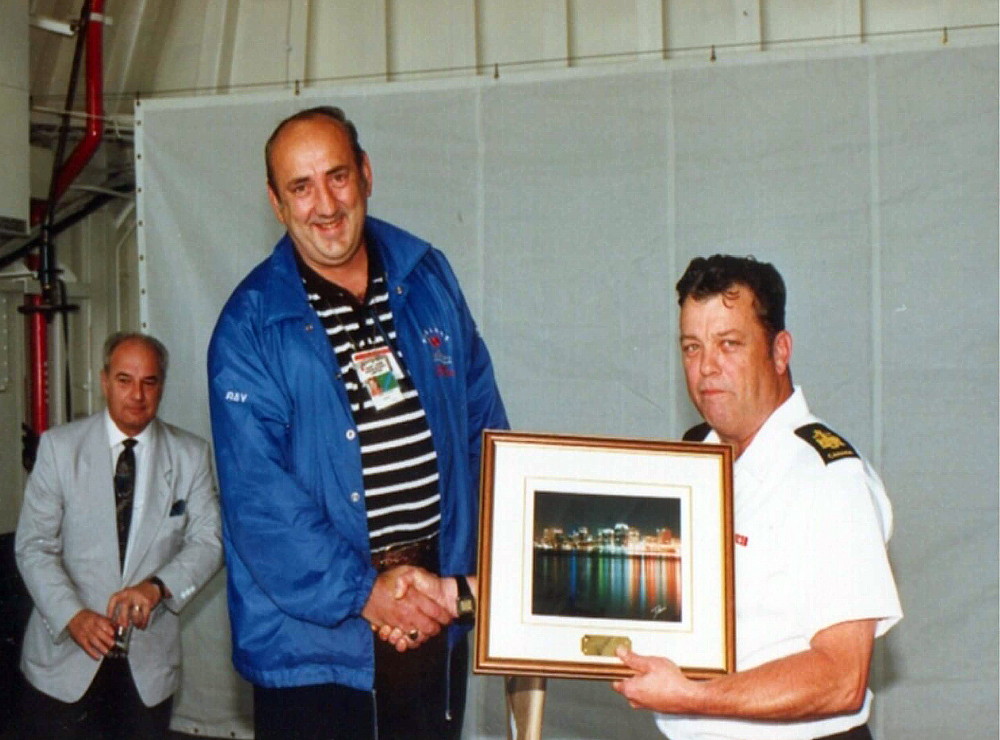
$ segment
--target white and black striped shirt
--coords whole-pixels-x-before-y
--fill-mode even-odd
[[[403,357],[395,349],[396,334],[384,274],[373,252],[369,250],[369,279],[366,300],[360,304],[346,291],[321,277],[299,259],[298,263],[309,302],[319,315],[339,366],[359,435],[371,551],[375,553],[397,545],[419,541],[436,535],[440,525],[440,489],[437,461],[430,430],[417,390],[406,368]],[[392,348],[404,375],[399,382],[403,397],[401,401],[381,410],[376,409],[351,363],[352,353],[384,346]]]

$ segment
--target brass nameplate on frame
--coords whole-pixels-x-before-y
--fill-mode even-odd
[[[616,657],[616,650],[620,645],[631,651],[632,644],[630,638],[621,636],[599,635],[584,635],[581,640],[581,649],[583,654],[587,656]]]

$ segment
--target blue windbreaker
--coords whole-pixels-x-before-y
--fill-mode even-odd
[[[359,440],[337,364],[321,322],[308,303],[294,257],[294,245],[286,233],[269,256],[240,283],[224,307],[213,333],[208,356],[209,392],[214,445],[220,483],[234,666],[245,679],[263,687],[284,687],[333,682],[363,690],[372,689],[374,670],[372,632],[361,614],[376,577],[370,558]],[[455,276],[444,256],[429,244],[392,225],[369,217],[366,222],[367,242],[378,251],[387,276],[399,349],[419,391],[437,454],[441,486],[441,574],[470,574],[475,570],[481,431],[508,425],[485,344],[480,337]]]

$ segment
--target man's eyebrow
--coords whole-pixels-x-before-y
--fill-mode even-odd
[[[308,183],[312,178],[308,174],[291,180],[286,183],[285,187],[290,189],[300,185]],[[324,172],[324,175],[328,176],[337,174],[348,170],[349,168],[347,164],[342,164],[330,168]]]
[[[713,337],[743,336],[744,332],[737,328],[728,328],[720,331],[713,332],[708,336]],[[698,335],[687,333],[681,333],[679,338],[682,340],[686,339],[697,340],[699,339]]]

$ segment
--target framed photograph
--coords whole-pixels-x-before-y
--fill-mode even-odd
[[[707,677],[731,672],[735,666],[733,583],[732,450],[728,445],[557,435],[487,430],[483,437],[479,567],[479,608],[475,630],[475,673],[601,679],[613,679],[631,675],[614,653],[621,644],[638,653],[670,657],[691,677]]]

